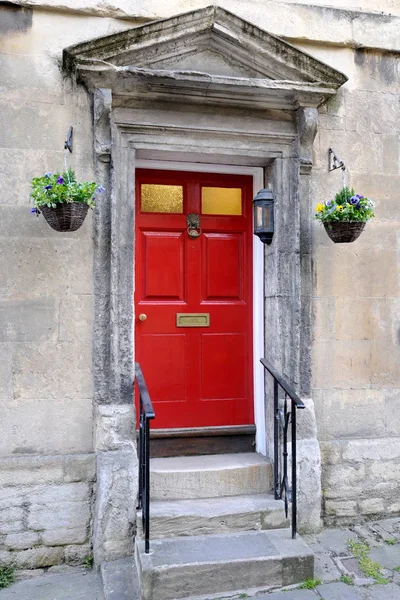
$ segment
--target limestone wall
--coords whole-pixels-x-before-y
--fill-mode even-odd
[[[82,455],[9,457],[0,459],[0,564],[25,569],[47,567],[63,563],[82,564],[87,556],[91,556],[91,503],[93,483],[95,475],[95,460],[93,454]]]
[[[345,72],[350,78],[335,100],[331,101],[321,110],[320,127],[315,144],[315,166],[312,177],[315,202],[330,199],[341,184],[341,172],[327,174],[327,149],[331,145],[349,168],[346,180],[360,193],[372,198],[376,202],[375,217],[358,240],[350,245],[333,245],[317,221],[314,227],[314,269],[315,278],[313,368],[313,397],[325,461],[323,481],[324,509],[328,521],[354,521],[354,516],[391,514],[400,512],[398,474],[400,433],[399,250],[399,230],[400,210],[399,197],[400,175],[399,144],[400,123],[398,118],[400,97],[399,76],[400,55],[360,50],[328,50],[313,47],[314,54]]]
[[[18,552],[31,552],[24,547],[73,547],[80,544],[87,551],[91,492],[90,476],[69,480],[63,466],[67,454],[92,454],[92,337],[93,313],[92,218],[90,214],[81,230],[71,234],[57,234],[40,218],[30,214],[29,180],[40,173],[63,168],[63,144],[69,126],[74,125],[74,152],[68,159],[80,178],[93,178],[91,99],[82,88],[72,91],[71,81],[63,78],[60,68],[62,49],[75,43],[124,29],[149,19],[209,5],[209,1],[159,0],[144,3],[120,0],[107,4],[93,0],[30,0],[0,5],[0,396],[2,411],[0,422],[0,452],[7,472],[19,472],[17,488],[8,480],[2,507],[15,511],[15,530],[0,530],[0,544]],[[360,457],[372,439],[400,437],[399,411],[398,288],[398,250],[399,128],[398,121],[399,89],[400,11],[397,0],[323,0],[332,8],[312,7],[303,2],[223,0],[217,3],[306,50],[347,74],[350,79],[337,98],[321,109],[321,123],[315,146],[315,167],[312,178],[316,202],[332,195],[340,185],[340,173],[327,174],[327,148],[332,145],[350,168],[352,186],[377,201],[376,217],[357,243],[344,247],[334,246],[315,223],[315,259],[314,400],[325,459],[324,478],[326,514],[341,518],[396,507],[390,491],[381,494],[376,477],[377,469],[388,479],[395,457],[384,455],[379,468],[370,463],[370,488],[363,486],[363,495],[346,474],[364,469],[347,449],[347,439],[357,438]],[[57,465],[47,481],[23,479],[30,470],[24,462],[40,457]],[[50,499],[45,505],[49,528],[34,527],[29,515],[34,512],[39,493]],[[52,532],[63,503],[71,504],[68,524]],[[73,550],[56,550],[53,564],[68,558]],[[21,556],[20,566],[45,563],[34,552],[32,561]],[[332,488],[344,490],[340,498],[332,496]],[[370,498],[376,498],[376,504],[364,504]]]

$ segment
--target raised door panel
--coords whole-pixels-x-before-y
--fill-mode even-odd
[[[143,264],[144,278],[144,293],[143,300],[157,301],[180,300],[184,300],[184,237],[182,232],[156,232],[142,231]]]
[[[243,234],[237,233],[204,233],[203,240],[203,258],[202,262],[203,268],[203,301],[216,301],[220,300],[235,301],[241,301],[243,297]]]
[[[247,344],[246,333],[229,333],[225,334],[203,334],[201,341],[201,359],[202,363],[201,400],[237,400],[246,398],[246,378],[247,361],[246,356]]]
[[[140,361],[147,367],[146,372],[146,377],[147,383],[152,400],[156,404],[160,402],[184,402],[187,396],[186,383],[187,372],[186,368],[187,358],[187,336],[184,333],[180,334],[142,334],[140,338]],[[154,364],[154,369],[148,368]]]

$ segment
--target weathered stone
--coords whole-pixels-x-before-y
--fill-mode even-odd
[[[317,590],[325,600],[338,600],[339,597],[342,600],[365,600],[365,596],[362,591],[351,586],[349,586],[344,583],[339,582],[337,583],[330,583],[316,588]]]
[[[247,589],[263,589],[267,586],[279,587],[303,581],[313,575],[313,557],[307,545],[299,538],[295,540],[291,539],[289,530],[276,530],[268,532],[256,532],[158,540],[152,542],[155,551],[151,554],[145,554],[143,542],[137,542],[136,551],[142,589],[142,597],[146,599],[174,599],[226,591],[238,592]]]
[[[400,459],[400,438],[386,438],[386,439],[352,440],[344,442],[342,446],[342,455],[344,461],[363,462],[366,460],[380,461],[381,460]]]
[[[96,407],[95,420],[95,443],[97,451],[116,450],[122,448],[128,444],[132,445],[135,438],[134,415],[134,410],[132,405],[117,405],[113,404],[103,405],[101,404]]]
[[[0,458],[0,486],[12,486],[36,485],[40,483],[61,483],[63,479],[62,464],[62,458],[54,456],[42,456],[37,455],[33,456],[19,456]],[[4,498],[9,498],[10,494],[17,495],[21,494],[21,489],[13,491],[2,488],[0,491],[0,499],[2,494]]]
[[[384,511],[384,501],[380,498],[370,498],[367,500],[359,501],[359,505],[361,513],[366,515],[373,514],[382,514]]]
[[[46,300],[47,299],[24,301],[18,301],[13,299],[0,301],[0,342],[23,342],[56,341],[58,332],[57,324],[58,308],[54,299]]]
[[[357,501],[340,501],[326,500],[325,505],[325,512],[327,516],[353,516],[357,514]]]
[[[90,544],[84,544],[82,545],[71,545],[65,547],[65,560],[68,564],[79,565],[83,564],[87,557],[92,555],[92,548]]]
[[[29,532],[20,533],[8,534],[5,539],[4,545],[12,550],[21,550],[31,548],[39,544],[39,536],[37,533]]]
[[[46,547],[38,547],[31,549],[10,553],[10,561],[15,564],[18,568],[27,569],[31,568],[46,567],[63,562],[64,558],[64,548]]]
[[[271,465],[262,457],[252,453],[244,453],[242,454],[234,454],[168,458],[151,460],[151,492],[153,500],[174,499],[186,499],[202,497],[235,496],[245,493],[250,494],[268,492],[271,488]]]
[[[92,296],[82,295],[73,295],[69,296],[64,296],[60,304],[58,341],[81,341],[85,342],[91,339],[93,323],[92,324],[93,312],[93,300]]]
[[[95,454],[90,454],[86,455],[74,455],[66,456],[64,460],[64,482],[93,482],[95,478],[96,459]]]
[[[132,450],[99,453],[97,460],[97,476],[93,522],[94,533],[93,538],[93,552],[96,564],[100,564],[107,560],[111,560],[125,557],[133,551],[133,535],[135,520],[135,504],[132,500],[136,498],[137,490],[137,459],[136,452]]]
[[[333,438],[342,437],[349,438],[353,437],[362,438],[371,438],[385,436],[384,402],[382,392],[374,389],[356,389],[334,390],[326,389],[315,390],[313,395],[318,426],[319,438],[325,441]],[[320,354],[320,360],[332,361],[332,354],[328,351],[329,343],[323,343],[323,350]],[[324,376],[319,379],[325,382],[324,386],[331,385],[333,375],[330,366]],[[341,361],[346,359],[344,353]],[[315,352],[320,348],[320,343]]]
[[[63,452],[70,453],[75,450],[83,452],[92,450],[91,422],[92,418],[92,398],[76,398],[72,401],[57,401],[52,397],[44,399],[40,398],[26,398],[23,402],[10,401],[3,404],[3,417],[0,424],[0,452],[4,454],[12,454],[27,455],[36,453],[41,454],[49,454]],[[46,385],[47,389],[53,387],[53,395],[56,394],[57,382],[62,370],[61,364],[59,374],[50,374]],[[24,382],[20,381],[21,385],[20,390],[24,389],[25,394],[29,389],[25,387],[34,371],[28,372],[34,365],[27,365],[27,370],[24,374]],[[36,482],[49,481],[53,480],[50,473],[43,470]],[[24,482],[23,474],[17,474],[16,482]],[[29,474],[25,481],[30,481],[33,475]],[[39,394],[39,385],[37,384],[36,394]],[[18,423],[18,427],[13,427],[13,423]],[[0,482],[2,477],[0,472]]]
[[[21,569],[16,571],[15,576],[16,580],[24,580],[37,578],[45,573],[45,569]]]
[[[87,529],[90,518],[90,507],[89,502],[74,502],[70,503],[66,502],[49,506],[43,505],[32,505],[29,510],[28,521],[29,528],[36,531],[62,529],[70,529],[74,530],[78,528]]]
[[[166,501],[152,501],[151,506],[151,524],[152,538],[187,536],[267,529],[283,528],[288,524],[284,512],[283,503],[277,501],[270,495],[261,495],[244,495],[236,497],[229,497]],[[140,517],[137,526],[141,527]]]
[[[75,529],[56,529],[52,531],[50,530],[43,531],[41,534],[41,538],[42,542],[45,546],[57,546],[59,545],[64,546],[70,544],[83,544],[87,541],[88,537],[87,529],[83,527]]]
[[[32,491],[27,490],[27,497],[33,509],[37,505],[55,505],[63,503],[87,503],[91,497],[91,487],[88,483],[84,483],[74,483],[44,486],[35,486]]]

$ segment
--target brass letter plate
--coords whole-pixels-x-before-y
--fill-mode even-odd
[[[176,327],[210,327],[210,313],[176,313]]]

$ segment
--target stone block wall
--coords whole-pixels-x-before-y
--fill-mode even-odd
[[[29,180],[35,175],[64,168],[63,144],[70,124],[74,127],[74,153],[67,159],[80,178],[93,178],[92,106],[86,91],[63,78],[60,68],[63,47],[131,27],[143,20],[170,16],[189,9],[185,0],[138,2],[118,0],[106,4],[95,0],[46,0],[21,0],[16,4],[0,2],[0,399],[2,408],[0,436],[0,562],[16,561],[20,568],[80,561],[89,553],[94,451],[104,452],[97,464],[104,464],[104,477],[98,477],[99,555],[117,557],[129,550],[119,534],[118,514],[107,515],[110,488],[120,500],[126,473],[136,469],[134,448],[117,458],[118,443],[93,444],[92,330],[94,318],[92,217],[76,233],[60,234],[51,230],[43,219],[30,215]],[[351,10],[351,0],[315,0],[312,6],[302,2],[223,0],[216,3],[284,38],[345,73],[350,78],[336,98],[320,109],[320,127],[316,138],[312,184],[316,202],[332,197],[341,185],[341,172],[327,173],[327,152],[330,145],[347,164],[350,184],[376,201],[376,217],[357,242],[348,246],[334,246],[317,222],[314,227],[314,285],[313,398],[322,453],[324,506],[328,523],[400,511],[396,503],[400,429],[399,260],[399,89],[400,15],[397,0],[359,0],[358,5],[369,13]],[[134,516],[126,517],[129,536],[134,529]],[[112,455],[121,461],[113,478]],[[136,482],[133,475],[126,485],[132,495]],[[200,0],[191,2],[190,10],[206,4]],[[383,451],[383,446],[394,449],[391,454]],[[376,448],[376,455],[368,454],[369,448]],[[304,444],[305,455],[313,451]]]
[[[400,289],[399,266],[400,242],[399,232],[400,208],[398,191],[400,183],[400,127],[398,116],[400,97],[397,71],[400,59],[400,53],[346,49],[309,48],[319,57],[347,74],[350,79],[335,98],[320,109],[320,125],[315,144],[315,164],[312,175],[315,204],[333,197],[343,182],[341,171],[327,173],[327,152],[330,145],[347,166],[344,182],[375,201],[375,218],[369,222],[360,238],[352,244],[333,244],[317,221],[314,226],[314,269],[313,395],[322,450],[323,474],[322,482],[325,518],[328,523],[351,523],[365,518],[400,514],[398,471],[400,427],[400,323],[399,300]]]
[[[87,556],[92,555],[91,530],[91,507],[95,474],[95,454],[80,454],[59,456],[30,456],[0,458],[0,564],[11,565],[21,569],[47,567],[64,563],[75,564],[82,564]]]
[[[400,437],[392,438],[343,440],[337,440],[333,442],[321,442],[321,450],[324,466],[324,472],[323,507],[325,520],[328,525],[335,524],[350,524],[365,519],[380,518],[383,514],[387,517],[395,516],[400,513],[399,485],[400,471]]]

